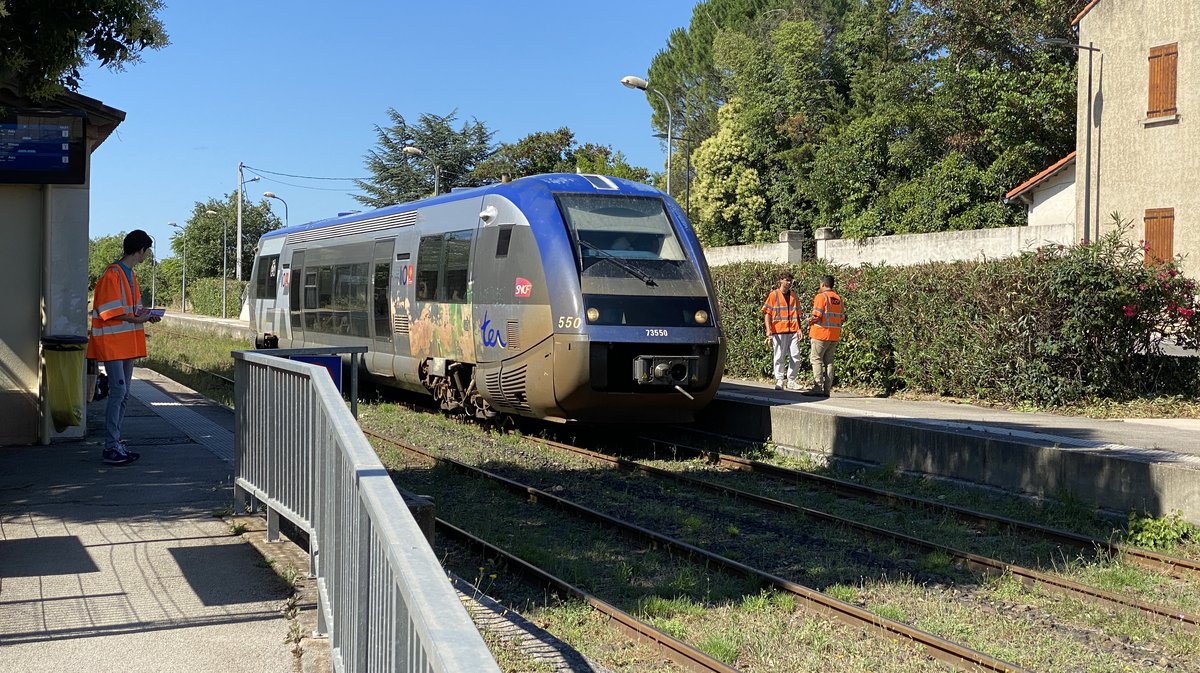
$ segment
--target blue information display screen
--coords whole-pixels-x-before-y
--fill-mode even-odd
[[[84,119],[81,114],[51,111],[0,111],[0,183],[17,184],[83,184],[85,175],[85,152]]]

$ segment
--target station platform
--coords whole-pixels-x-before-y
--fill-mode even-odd
[[[87,438],[55,441],[46,446],[0,448],[0,648],[0,670],[36,673],[55,671],[174,672],[210,671],[294,673],[300,662],[287,642],[290,623],[281,611],[292,591],[253,545],[232,533],[228,518],[232,505],[233,413],[144,368],[136,368],[123,433],[129,448],[142,456],[129,465],[105,465],[101,460],[105,400],[89,403]]]
[[[747,437],[816,455],[834,462],[880,466],[997,488],[1039,498],[1053,498],[1067,493],[1121,518],[1134,508],[1157,516],[1179,510],[1188,521],[1200,524],[1200,419],[1129,419],[1103,420],[1039,413],[1025,413],[949,402],[870,397],[835,391],[830,398],[806,397],[792,391],[775,391],[771,385],[725,379],[714,401],[696,425],[704,430]]]

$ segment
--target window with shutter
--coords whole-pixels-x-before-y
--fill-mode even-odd
[[[1145,266],[1151,266],[1168,261],[1173,258],[1173,244],[1174,212],[1173,208],[1146,209],[1144,219],[1145,229],[1144,238],[1146,246],[1145,255]]]
[[[1151,118],[1175,115],[1177,113],[1176,102],[1178,48],[1176,43],[1151,48],[1149,59],[1149,100],[1147,116]]]

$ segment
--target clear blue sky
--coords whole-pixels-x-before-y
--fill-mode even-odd
[[[474,117],[496,132],[495,141],[512,142],[532,132],[570,127],[579,142],[603,143],[623,152],[632,163],[662,172],[665,153],[650,124],[651,110],[644,93],[620,86],[623,75],[646,76],[651,58],[665,46],[671,30],[688,25],[695,0],[654,0],[599,3],[530,0],[521,2],[360,0],[271,2],[235,0],[172,1],[161,15],[172,42],[164,50],[143,52],[143,61],[116,72],[93,66],[86,71],[80,92],[127,113],[126,120],[92,156],[90,237],[142,228],[157,240],[160,257],[170,257],[168,222],[184,223],[195,202],[220,197],[236,189],[238,163],[270,171],[308,176],[365,177],[363,157],[375,144],[374,125],[387,126],[389,106],[414,123],[422,113],[446,114],[457,109],[460,121]],[[279,178],[246,185],[253,202],[271,190],[286,200],[292,225],[363,207],[350,197],[354,183]],[[283,219],[282,203],[272,201],[276,213]]]

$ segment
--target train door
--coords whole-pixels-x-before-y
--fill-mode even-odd
[[[288,292],[288,310],[292,347],[300,347],[305,341],[302,309],[304,260],[305,253],[302,249],[293,252],[289,269]]]
[[[394,342],[393,337],[393,317],[391,305],[392,288],[392,259],[395,248],[395,239],[375,240],[371,271],[371,325],[372,343],[366,361],[368,372],[389,377],[393,375]]]

